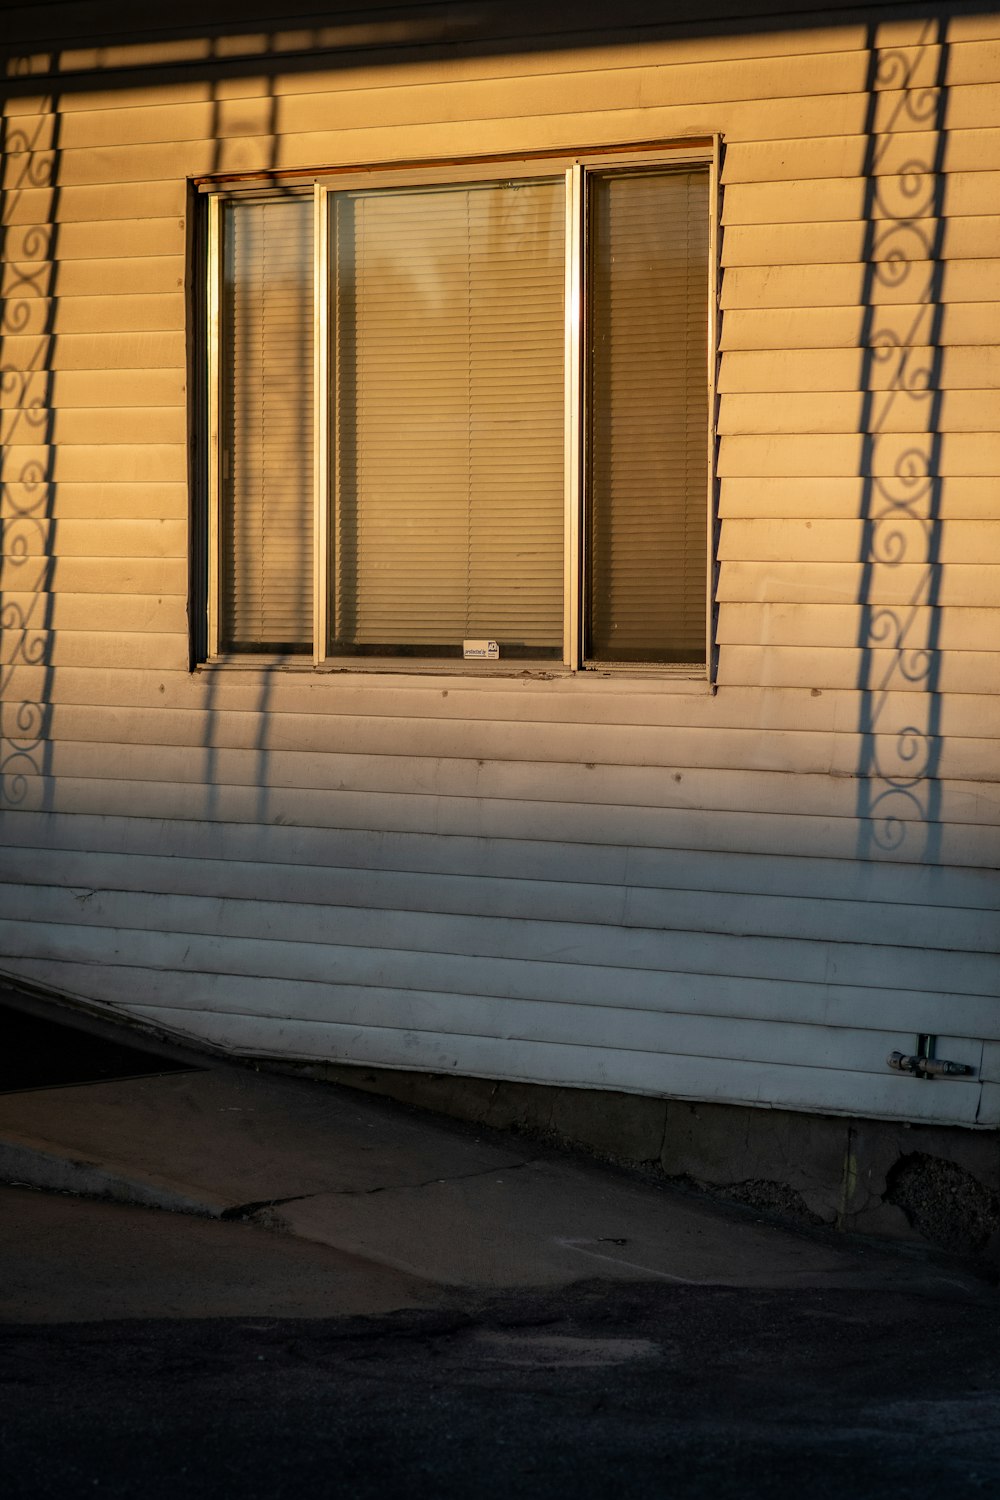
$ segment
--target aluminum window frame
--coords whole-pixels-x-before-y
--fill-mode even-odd
[[[194,184],[206,200],[206,247],[204,296],[208,453],[206,484],[207,594],[204,604],[207,655],[203,665],[240,664],[256,668],[277,664],[351,673],[470,675],[584,675],[588,677],[652,677],[716,683],[717,401],[721,168],[722,137],[715,136],[599,147],[571,153],[555,151],[426,162],[369,165],[275,175],[201,179]],[[503,182],[508,179],[554,178],[563,175],[565,190],[563,660],[510,659],[493,662],[395,656],[371,657],[338,655],[330,651],[332,384],[330,365],[331,212],[337,191]],[[584,660],[586,565],[584,546],[589,422],[586,365],[586,217],[589,174],[704,167],[708,172],[709,233],[706,344],[707,550],[704,663],[600,662]],[[222,212],[225,201],[311,195],[313,200],[314,429],[313,444],[313,651],[295,656],[226,652],[220,645],[222,445],[222,378],[226,356],[222,318]]]

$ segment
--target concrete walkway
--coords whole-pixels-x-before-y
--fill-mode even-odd
[[[566,1286],[579,1281],[605,1280],[769,1288],[855,1288],[925,1291],[974,1290],[978,1284],[960,1272],[832,1237],[791,1232],[667,1188],[544,1149],[517,1137],[486,1133],[331,1085],[253,1071],[204,1056],[163,1048],[164,1056],[191,1059],[191,1071],[0,1094],[0,1182],[117,1200],[217,1220],[238,1220],[333,1248],[376,1269],[391,1272],[392,1297],[399,1306],[416,1305],[451,1288],[491,1290]],[[73,1012],[51,1011],[53,1018],[74,1022]]]

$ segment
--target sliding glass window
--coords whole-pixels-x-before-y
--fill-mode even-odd
[[[710,168],[706,162],[543,163],[522,175],[453,181],[412,173],[394,183],[383,175],[319,185],[310,193],[217,195],[213,208],[213,408],[219,455],[213,479],[213,652],[310,653],[317,662],[512,661],[611,670],[618,666],[705,670],[708,598],[710,347]]]
[[[331,651],[460,658],[467,638],[494,638],[502,657],[562,657],[564,212],[561,181],[334,194],[332,331],[334,404]]]
[[[218,548],[219,643],[222,650],[313,652],[313,621],[313,206],[311,198],[272,198],[223,204],[219,363],[220,451]]]

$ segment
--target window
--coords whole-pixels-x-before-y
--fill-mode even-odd
[[[344,665],[497,660],[597,669],[705,670],[708,613],[711,291],[711,164],[689,151],[419,172],[368,172],[264,191],[210,192],[211,407],[217,459],[211,478],[210,654],[278,652]]]

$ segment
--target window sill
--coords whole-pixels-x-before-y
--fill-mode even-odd
[[[594,688],[604,692],[668,691],[683,694],[709,694],[715,690],[702,665],[644,666],[637,664],[607,664],[574,671],[560,663],[547,661],[467,662],[411,658],[403,662],[393,658],[358,661],[331,660],[318,665],[305,656],[236,654],[215,657],[194,667],[196,675],[240,673],[267,676],[281,672],[313,679],[372,679],[385,686],[462,686],[472,690],[488,689],[492,684],[517,684],[551,692],[581,692]]]

